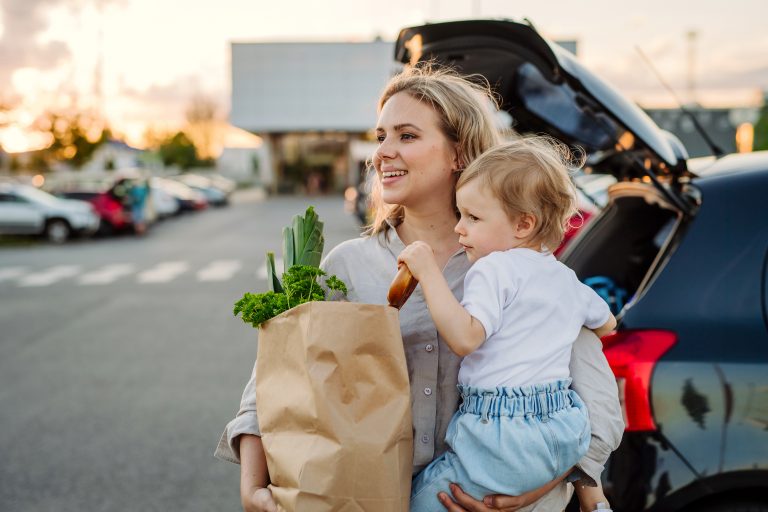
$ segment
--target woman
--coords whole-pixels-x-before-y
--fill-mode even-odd
[[[379,115],[376,132],[380,144],[372,159],[376,173],[372,198],[376,217],[367,236],[342,243],[328,254],[323,268],[348,283],[348,300],[369,303],[385,303],[387,290],[396,270],[398,253],[408,244],[419,239],[430,245],[455,296],[462,298],[463,278],[470,264],[456,234],[455,183],[465,165],[502,140],[494,116],[494,103],[487,86],[474,83],[450,71],[424,66],[409,69],[391,79],[379,101]],[[457,377],[459,358],[447,347],[437,333],[419,289],[399,313],[411,385],[414,431],[414,475],[445,450],[444,438],[448,424],[458,405]],[[594,335],[583,329],[573,348],[571,368],[574,389],[582,396],[590,412],[592,435],[589,452],[571,476],[582,484],[594,485],[610,452],[619,444],[623,427],[614,379],[601,352],[601,344]],[[241,497],[245,511],[277,510],[267,488],[269,480],[255,409],[254,374],[245,389],[238,416],[228,424],[217,449],[216,457],[241,463]],[[565,508],[569,494],[563,475],[543,487],[519,497],[491,496],[479,502],[453,486],[451,495],[438,497],[449,511],[512,510],[556,511]]]

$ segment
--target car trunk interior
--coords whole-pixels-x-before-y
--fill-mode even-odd
[[[626,291],[625,305],[637,299],[661,267],[684,217],[681,212],[669,203],[653,185],[639,182],[619,182],[608,189],[609,202],[603,211],[585,227],[584,231],[569,246],[561,258],[576,274],[583,281],[591,277],[608,277],[620,288]]]

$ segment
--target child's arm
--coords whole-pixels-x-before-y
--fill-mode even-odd
[[[405,248],[397,259],[406,264],[411,272],[420,284],[431,315],[438,330],[453,352],[462,357],[469,354],[478,348],[485,341],[485,331],[483,325],[466,311],[456,299],[437,264],[431,247],[423,242],[414,242]]]
[[[604,494],[602,487],[598,481],[598,487],[593,487],[584,485],[579,481],[574,483],[575,492],[578,498],[581,512],[591,512],[601,510],[610,510],[610,506],[607,499]]]
[[[592,329],[595,334],[599,337],[605,336],[611,332],[616,328],[617,324],[616,319],[613,314],[610,314],[608,321],[604,324],[598,328]]]

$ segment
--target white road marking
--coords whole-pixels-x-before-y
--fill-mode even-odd
[[[18,285],[22,287],[34,287],[47,286],[61,280],[77,275],[80,271],[81,267],[76,265],[62,265],[55,266],[41,272],[32,273],[25,276],[19,281]]]
[[[23,276],[26,270],[26,267],[6,267],[4,268],[0,268],[0,282],[9,280],[13,280]]]
[[[166,283],[174,279],[189,269],[189,264],[184,261],[173,261],[160,263],[153,267],[138,274],[137,278],[138,282],[143,284],[152,283]]]
[[[210,263],[204,268],[197,272],[196,276],[199,281],[223,281],[231,279],[235,273],[239,271],[242,266],[241,262],[236,260],[217,260]]]
[[[256,274],[259,279],[267,279],[267,275],[266,258],[257,271]],[[284,264],[283,259],[275,257],[275,266],[278,276],[282,276],[283,270],[283,266]]]
[[[98,270],[87,273],[81,276],[78,281],[80,285],[104,285],[109,284],[122,277],[132,273],[134,270],[134,266],[130,264],[109,264]]]

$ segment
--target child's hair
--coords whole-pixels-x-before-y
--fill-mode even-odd
[[[510,220],[524,213],[533,215],[537,222],[532,240],[540,243],[549,251],[553,251],[560,245],[573,217],[578,214],[576,202],[576,189],[570,178],[569,169],[577,168],[582,165],[581,159],[577,159],[567,146],[548,136],[528,136],[517,138],[488,150],[475,160],[464,170],[457,183],[457,190],[472,180],[479,180],[501,202]]]
[[[393,77],[382,92],[378,105],[379,112],[388,100],[397,93],[403,92],[432,107],[437,114],[442,131],[448,140],[456,145],[461,165],[465,166],[486,150],[502,141],[499,123],[495,116],[498,106],[487,81],[481,75],[463,76],[451,68],[439,66],[433,62],[424,62],[408,68]],[[374,218],[368,234],[374,234],[387,230],[386,219],[403,218],[403,207],[399,205],[386,205],[381,198],[381,184],[374,179],[371,192],[371,202]],[[369,171],[373,168],[369,162]]]

